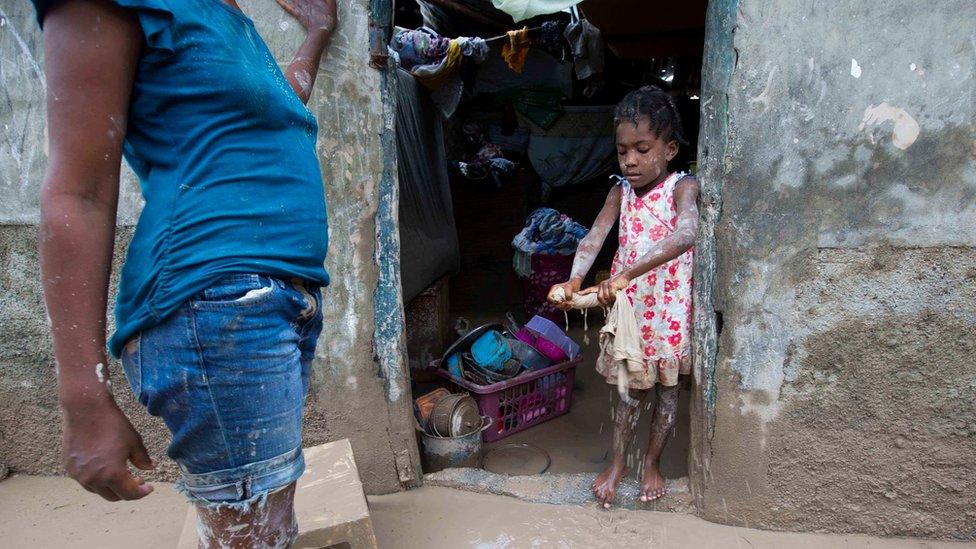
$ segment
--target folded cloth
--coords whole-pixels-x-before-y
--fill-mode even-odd
[[[531,44],[527,27],[523,27],[522,29],[514,31],[508,31],[507,34],[508,41],[503,45],[502,56],[508,65],[514,72],[521,73],[523,69]]]

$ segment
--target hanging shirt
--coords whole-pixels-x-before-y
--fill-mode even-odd
[[[117,358],[126,341],[141,330],[161,322],[189,298],[229,273],[258,273],[282,277],[297,277],[324,285],[329,284],[324,262],[327,249],[327,217],[321,177],[315,149],[317,121],[295,94],[249,18],[220,0],[115,0],[137,17],[145,38],[133,83],[123,154],[139,178],[145,203],[123,265],[115,311],[117,327],[108,347]],[[47,9],[58,0],[33,0],[41,25]]]

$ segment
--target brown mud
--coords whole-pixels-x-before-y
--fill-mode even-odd
[[[778,548],[809,549],[825,547],[866,548],[878,547],[947,549],[976,546],[972,544],[816,534],[781,533],[718,525],[687,515],[641,511],[603,511],[593,506],[558,506],[526,503],[510,498],[469,493],[444,488],[426,487],[407,492],[369,498],[372,520],[381,548],[430,548],[615,547]],[[158,483],[154,494],[135,502],[108,503],[87,492],[68,478],[16,476],[0,483],[0,540],[11,549],[43,547],[118,549],[136,547],[148,549],[170,549],[176,545],[186,513],[186,503],[170,484]]]

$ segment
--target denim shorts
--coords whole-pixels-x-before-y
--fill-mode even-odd
[[[151,415],[161,417],[173,435],[167,454],[179,464],[183,476],[179,487],[192,501],[216,503],[244,502],[296,481],[305,469],[301,448],[303,408],[316,341],[322,329],[321,294],[318,286],[298,279],[288,281],[257,274],[235,274],[224,277],[183,304],[179,310],[159,324],[141,332],[126,344],[121,361],[135,396]]]

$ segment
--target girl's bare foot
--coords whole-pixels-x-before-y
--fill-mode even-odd
[[[597,476],[592,485],[592,490],[597,502],[605,508],[609,508],[613,503],[615,499],[618,486],[626,473],[626,467],[623,460],[614,459],[613,461],[601,474]]]
[[[665,479],[661,474],[655,460],[651,459],[644,459],[643,470],[640,485],[640,498],[641,502],[648,502],[656,500],[664,496],[667,492]]]

